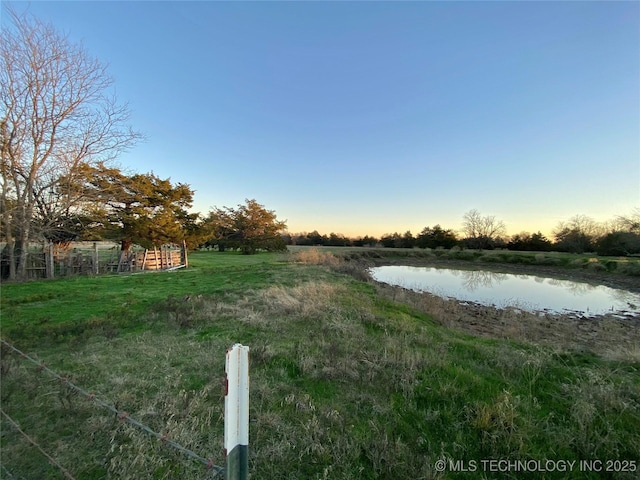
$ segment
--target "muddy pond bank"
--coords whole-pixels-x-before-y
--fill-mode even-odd
[[[610,359],[640,362],[640,317],[636,315],[624,318],[614,315],[605,315],[589,318],[575,314],[529,313],[513,308],[500,309],[471,302],[461,302],[374,281],[369,276],[368,281],[374,283],[378,292],[382,297],[405,304],[430,315],[438,324],[477,336],[509,339],[553,347],[557,349],[588,352]],[[385,257],[381,258],[360,258],[347,261],[351,271],[361,278],[367,278],[367,268],[386,265],[447,268],[465,270],[482,270],[494,272],[527,275],[581,282],[626,290],[640,294],[640,277],[600,271],[593,271],[586,268],[572,268],[543,265],[499,264],[494,263],[435,258],[403,257]]]

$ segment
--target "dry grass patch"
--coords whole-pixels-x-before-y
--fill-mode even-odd
[[[337,257],[330,252],[322,252],[314,248],[303,250],[293,253],[291,257],[294,262],[309,265],[313,265],[336,266],[341,263],[341,259]]]
[[[523,410],[521,396],[514,396],[509,390],[505,390],[490,403],[481,402],[472,409],[470,423],[478,432],[482,446],[488,451],[499,452],[505,456],[516,458],[521,454],[527,436],[521,432],[522,424],[524,420],[520,412]]]
[[[307,318],[320,318],[338,314],[339,306],[336,301],[345,292],[345,288],[340,285],[319,281],[306,283],[292,287],[277,285],[261,290],[258,294],[268,313],[276,314],[295,315]]]

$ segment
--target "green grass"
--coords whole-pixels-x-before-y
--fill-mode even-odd
[[[232,253],[217,256],[206,252],[191,253],[192,267],[187,270],[87,277],[72,277],[67,279],[34,281],[21,284],[9,283],[2,286],[1,306],[3,335],[19,338],[49,331],[53,335],[76,334],[87,326],[87,321],[100,324],[107,324],[128,329],[137,329],[137,325],[131,321],[169,298],[239,292],[245,289],[262,286],[273,280],[278,274],[278,267],[282,266],[281,255],[268,254],[249,256]]]
[[[636,361],[610,361],[590,353],[514,341],[476,337],[448,328],[410,303],[393,301],[375,286],[341,273],[333,260],[301,265],[277,254],[243,255],[200,252],[190,255],[191,268],[170,273],[84,278],[2,285],[2,336],[71,380],[172,439],[219,464],[223,462],[224,351],[237,341],[251,347],[250,471],[252,478],[288,479],[513,478],[543,478],[495,472],[456,473],[435,471],[435,461],[442,458],[466,461],[487,459],[640,460],[640,364]],[[206,469],[70,391],[23,359],[2,350],[2,409],[78,479],[208,479]],[[59,472],[3,420],[1,433],[2,465],[18,478],[62,478]],[[602,478],[598,473],[577,472],[546,473],[544,478]],[[638,473],[614,473],[606,478],[632,479]]]

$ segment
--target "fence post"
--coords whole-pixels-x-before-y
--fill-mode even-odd
[[[96,275],[100,274],[99,273],[99,259],[98,246],[97,241],[93,243],[92,269],[92,273]]]
[[[227,350],[226,359],[226,381],[224,438],[226,458],[226,480],[247,480],[248,474],[249,403],[249,347],[236,343],[231,349]]]
[[[183,240],[182,245],[182,256],[181,261],[182,259],[182,264],[186,267],[188,267],[188,254],[187,249],[186,240]]]
[[[50,243],[46,244],[44,249],[45,253],[45,266],[46,278],[54,278],[55,265],[54,264],[54,247],[52,242],[48,242]]]

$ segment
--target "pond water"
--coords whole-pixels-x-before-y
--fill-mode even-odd
[[[572,313],[579,313],[584,316],[595,316],[605,314],[640,315],[640,295],[628,291],[601,286],[594,286],[586,283],[527,275],[519,275],[477,270],[461,270],[427,267],[395,266],[382,266],[369,269],[369,273],[377,281],[418,291],[431,293],[441,297],[477,303],[498,308],[515,307],[529,312]]]

